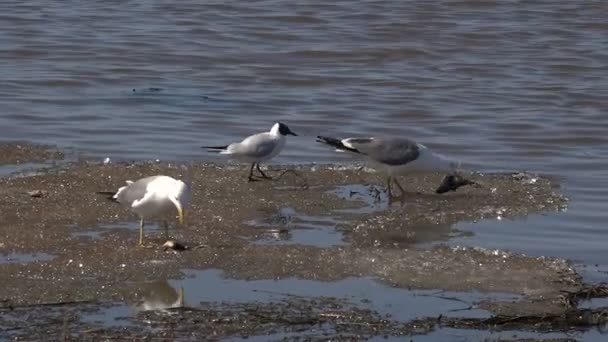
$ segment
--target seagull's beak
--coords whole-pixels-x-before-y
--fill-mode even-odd
[[[180,224],[184,224],[185,220],[185,211],[179,200],[176,199],[172,197],[170,199],[175,206],[177,210],[178,214],[177,218],[178,218]]]
[[[177,208],[178,212],[178,217],[179,223],[183,225],[185,221],[185,214],[184,210],[181,206]]]
[[[180,290],[178,294],[178,301],[179,307],[183,307],[184,306],[185,292],[183,287],[180,287]]]

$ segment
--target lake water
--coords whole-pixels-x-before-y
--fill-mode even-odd
[[[452,243],[503,248],[530,254],[567,257],[578,262],[608,267],[608,208],[606,203],[608,178],[608,26],[606,1],[329,1],[177,1],[55,1],[3,1],[0,5],[0,139],[48,143],[75,150],[95,159],[219,160],[199,147],[203,145],[225,143],[268,128],[279,119],[301,136],[290,138],[283,154],[272,162],[279,164],[347,162],[353,160],[314,143],[315,135],[386,134],[413,138],[476,169],[488,171],[528,170],[556,176],[572,202],[566,212],[535,216],[513,222],[482,222],[458,226],[475,233],[472,237],[459,238]]]

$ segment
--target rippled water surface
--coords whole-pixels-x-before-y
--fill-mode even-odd
[[[563,181],[563,190],[573,200],[567,212],[512,222],[481,222],[460,227],[474,231],[474,237],[459,239],[457,243],[506,248],[527,253],[563,256],[587,263],[605,263],[608,251],[606,200],[607,196],[608,88],[608,4],[604,1],[310,1],[302,2],[280,1],[76,1],[1,1],[0,6],[0,140],[18,139],[73,148],[95,158],[131,159],[214,160],[199,145],[223,143],[266,128],[280,119],[301,135],[290,140],[276,163],[334,162],[351,160],[313,143],[314,135],[387,134],[410,137],[481,170],[529,170],[550,174]]]

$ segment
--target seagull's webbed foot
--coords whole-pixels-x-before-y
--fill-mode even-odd
[[[259,172],[262,177],[263,178],[268,180],[272,180],[272,177],[266,175],[260,168],[260,167],[259,163],[256,163],[256,168],[258,172]]]
[[[400,195],[388,197],[388,201],[389,205],[393,204],[394,203],[404,203],[406,198],[407,197],[403,194],[400,194]]]

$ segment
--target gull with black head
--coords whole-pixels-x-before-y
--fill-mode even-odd
[[[316,141],[330,146],[335,147],[337,151],[344,152],[349,152],[365,156],[370,166],[379,171],[384,172],[387,176],[387,191],[390,199],[392,197],[391,182],[395,183],[401,192],[402,197],[406,192],[397,180],[396,176],[418,171],[455,171],[458,165],[441,155],[434,153],[425,146],[408,139],[403,138],[383,137],[371,137],[338,139],[322,136],[318,136]]]
[[[119,188],[115,193],[111,192],[98,192],[101,194],[109,195],[109,199],[119,203],[128,208],[140,217],[140,223],[139,246],[143,246],[143,237],[144,219],[155,218],[162,218],[165,232],[165,237],[168,238],[168,228],[167,217],[173,216],[178,218],[180,224],[184,224],[185,211],[190,201],[191,193],[187,184],[182,181],[168,176],[158,175],[140,179],[136,181],[126,181],[126,185]]]
[[[280,122],[278,122],[272,126],[271,131],[251,135],[240,142],[236,142],[228,145],[220,146],[202,146],[213,152],[218,152],[221,154],[228,155],[238,161],[247,163],[251,163],[248,181],[255,181],[259,179],[254,178],[253,171],[255,167],[263,179],[272,179],[268,176],[260,169],[260,162],[268,161],[280,153],[284,146],[287,135],[298,136],[290,130],[288,126]]]

